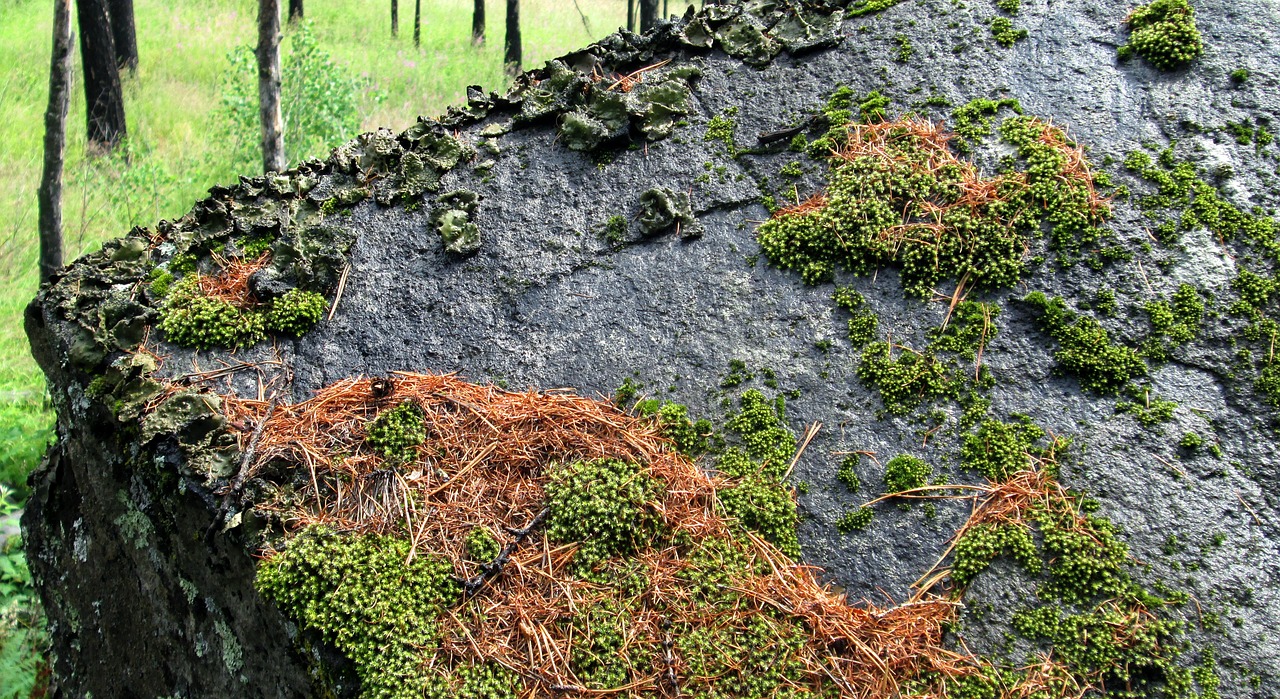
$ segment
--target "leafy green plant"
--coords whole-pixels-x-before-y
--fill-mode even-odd
[[[5,542],[0,542],[0,696],[6,698],[44,696],[36,692],[40,670],[45,664],[44,651],[47,645],[43,614],[18,536]],[[0,483],[0,522],[14,517],[19,508],[11,489]]]
[[[307,23],[289,33],[282,43],[282,77],[281,106],[285,128],[285,151],[290,163],[297,163],[326,154],[329,149],[359,132],[362,93],[372,87],[368,81],[351,73],[347,67],[334,61],[320,45]],[[260,160],[260,132],[255,55],[249,46],[240,46],[226,56],[230,66],[224,78],[221,97],[222,127],[236,148],[234,158],[241,168],[256,168]]]

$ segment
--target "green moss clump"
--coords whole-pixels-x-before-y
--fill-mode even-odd
[[[877,13],[887,9],[901,2],[901,0],[855,0],[850,4],[847,15],[852,18]]]
[[[797,560],[801,555],[797,532],[798,514],[793,496],[789,490],[779,482],[759,474],[750,474],[738,479],[735,484],[717,491],[717,496],[727,515],[739,521],[742,526],[758,533],[776,546],[785,554]]]
[[[694,459],[710,450],[708,439],[714,432],[714,427],[709,420],[701,419],[695,422],[688,417],[688,409],[685,405],[671,402],[663,403],[656,400],[649,400],[641,403],[638,407],[639,413],[656,417],[662,427],[663,435],[673,441],[678,451]]]
[[[1131,413],[1141,425],[1149,429],[1172,419],[1178,405],[1175,401],[1151,397],[1148,390],[1135,389],[1129,389],[1129,395],[1134,400],[1117,402],[1116,413]]]
[[[191,275],[172,285],[165,303],[161,309],[159,327],[167,341],[178,345],[203,349],[249,346],[265,338],[266,323],[262,313],[250,309],[240,309],[224,300],[203,296],[199,291],[197,277]]]
[[[901,454],[894,457],[887,463],[884,478],[884,483],[889,493],[899,493],[923,487],[928,484],[928,480],[932,475],[932,467],[922,459],[906,454]]]
[[[435,645],[436,617],[460,599],[461,591],[448,561],[429,555],[409,556],[410,543],[403,539],[373,535],[340,535],[324,527],[312,525],[291,540],[288,548],[263,562],[257,570],[256,585],[260,592],[305,629],[315,630],[352,662],[361,681],[361,697],[373,699],[420,699],[428,685],[424,659]]]
[[[954,353],[970,361],[974,361],[996,335],[998,331],[995,321],[1000,312],[1000,308],[994,304],[971,301],[962,301],[956,307],[946,327],[928,330],[929,344],[930,350]]]
[[[997,16],[992,19],[990,25],[990,29],[994,39],[997,43],[1006,48],[1011,48],[1016,42],[1027,38],[1028,34],[1027,30],[1023,29],[1014,29],[1010,19],[1002,16]]]
[[[291,289],[282,296],[272,301],[266,313],[266,326],[269,331],[300,337],[317,324],[323,316],[328,307],[326,299],[319,293],[297,289]]]
[[[1041,569],[1040,555],[1027,527],[1015,524],[980,524],[968,529],[955,545],[951,576],[958,585],[966,586],[997,557],[1003,555],[1010,556],[1029,573],[1038,574]]]
[[[468,559],[480,563],[488,563],[494,560],[499,554],[502,548],[500,544],[487,527],[477,526],[468,533],[464,542]]]
[[[844,485],[850,493],[858,493],[861,488],[861,481],[856,470],[859,464],[860,459],[858,454],[848,454],[840,463],[837,472],[837,480]]]
[[[1170,70],[1186,64],[1203,54],[1203,41],[1195,22],[1194,10],[1186,0],[1157,0],[1132,11],[1126,20],[1126,24],[1131,32],[1128,43],[1119,48],[1122,60],[1134,54],[1140,55],[1159,70]]]
[[[915,49],[909,38],[905,34],[899,33],[894,36],[894,41],[897,46],[895,53],[895,59],[897,62],[906,63],[915,52]]]
[[[1016,15],[1020,9],[1020,4],[1021,0],[997,0],[996,4],[998,8],[1012,15]]]
[[[173,274],[162,268],[157,267],[152,269],[149,275],[150,284],[149,287],[150,292],[157,298],[163,298],[168,295],[175,281]]]
[[[737,106],[726,109],[722,114],[713,117],[708,121],[704,141],[713,141],[722,143],[731,156],[736,156],[738,152],[735,141],[736,122],[734,120],[738,112]]]
[[[864,530],[872,523],[874,516],[874,509],[864,505],[844,512],[835,522],[838,533],[845,534]]]
[[[1242,85],[1247,82],[1250,76],[1250,71],[1244,68],[1240,68],[1232,71],[1229,75],[1231,82],[1235,85]]]
[[[961,464],[966,468],[979,471],[989,480],[995,483],[1003,482],[1017,472],[1028,468],[1030,458],[1035,452],[1035,443],[1045,436],[1045,431],[1036,425],[1029,423],[1006,423],[989,419],[983,421],[977,431],[965,435],[961,453]]]
[[[751,469],[775,480],[780,480],[796,451],[796,437],[786,424],[785,403],[781,396],[771,401],[759,390],[752,389],[743,393],[740,399],[740,409],[730,417],[726,424],[727,430],[734,434],[745,448],[747,456],[760,465]],[[730,473],[735,476],[745,475],[741,473]]]
[[[1065,152],[1068,147],[1061,132],[1037,120],[1015,117],[1001,125],[1001,138],[1015,146],[1027,165],[1025,172],[1004,174],[983,182],[999,195],[976,205],[959,205],[960,197],[980,176],[968,165],[956,159],[945,146],[920,135],[932,126],[912,121],[862,134],[846,145],[841,158],[833,159],[825,206],[777,216],[759,226],[758,237],[763,254],[777,267],[798,272],[807,284],[830,282],[839,268],[861,276],[887,265],[899,266],[905,295],[928,298],[945,277],[965,278],[978,288],[1011,287],[1021,279],[1027,239],[1048,228],[1051,248],[1073,254],[1081,244],[1096,240],[1107,209],[1092,200],[1087,177],[1069,168]]]
[[[554,542],[580,544],[573,562],[579,573],[585,575],[608,558],[630,556],[657,537],[662,528],[662,518],[655,506],[662,496],[662,486],[649,476],[641,466],[631,462],[614,459],[601,459],[553,466],[546,488],[547,502],[550,512],[546,525],[548,538]]]
[[[196,272],[198,257],[193,253],[188,252],[176,254],[171,258],[168,264],[168,269],[173,276],[179,278]]]
[[[867,305],[863,296],[858,292],[848,287],[839,287],[834,291],[833,298],[837,306],[846,310],[853,315],[848,322],[848,337],[855,349],[859,349],[875,339],[878,327],[878,316]]]
[[[1024,112],[1019,101],[1013,98],[997,100],[982,98],[977,98],[955,109],[951,114],[953,127],[957,137],[955,144],[958,151],[966,154],[972,150],[972,143],[991,135],[993,126],[994,118],[1002,108],[1007,108],[1020,115]]]
[[[1145,307],[1154,331],[1152,335],[1144,345],[1142,354],[1155,361],[1166,361],[1171,350],[1193,340],[1200,332],[1204,306],[1201,295],[1193,286],[1183,283],[1174,294],[1171,303],[1161,300],[1152,300]]]
[[[734,388],[755,377],[748,369],[744,361],[737,359],[733,359],[728,362],[729,371],[723,378],[720,383],[721,388]]]
[[[643,385],[633,381],[631,377],[626,377],[614,394],[614,404],[620,408],[627,409],[634,404]]]
[[[1197,434],[1192,432],[1188,432],[1183,434],[1178,443],[1181,448],[1194,452],[1204,445],[1204,438]]]
[[[273,234],[267,233],[247,236],[236,242],[241,255],[244,259],[257,259],[265,253],[269,251],[276,238]]]
[[[427,440],[427,431],[424,421],[425,415],[421,407],[413,400],[406,400],[395,407],[381,412],[366,426],[365,444],[390,464],[396,465],[409,463],[417,459],[417,447]]]
[[[1133,349],[1111,343],[1107,331],[1090,317],[1078,315],[1068,310],[1062,298],[1056,297],[1050,299],[1040,292],[1032,292],[1023,300],[1040,311],[1039,325],[1059,343],[1059,349],[1054,352],[1054,357],[1061,369],[1077,377],[1083,389],[1101,394],[1114,394],[1134,378],[1147,375],[1147,366]]]
[[[885,411],[897,415],[906,415],[915,410],[923,401],[947,398],[959,400],[965,386],[965,378],[933,355],[902,349],[895,359],[891,353],[891,347],[888,343],[876,342],[867,346],[863,351],[857,373],[860,380],[867,388],[879,391]]]
[[[605,600],[589,609],[582,610],[573,618],[571,623],[577,638],[571,647],[571,662],[574,672],[588,689],[599,690],[611,689],[626,685],[629,680],[629,668],[633,662],[641,661],[636,652],[627,653],[627,642],[628,636],[626,626],[629,615],[614,600]]]
[[[1280,364],[1270,363],[1261,370],[1254,384],[1255,389],[1271,407],[1280,409]]]
[[[612,245],[619,245],[625,241],[628,225],[626,218],[621,215],[613,215],[605,223],[603,229],[603,237],[605,241]]]
[[[455,693],[450,694],[442,688],[435,696],[428,690],[428,699],[516,699],[525,693],[524,682],[518,674],[496,663],[486,663],[478,665],[470,665],[459,669],[456,675],[459,685]]]
[[[799,655],[808,639],[808,634],[800,623],[786,619],[781,614],[762,612],[750,617],[744,625],[723,626],[705,625],[675,629],[673,635],[676,654],[688,667],[680,678],[683,695],[702,698],[733,697],[743,699],[794,699],[811,695],[803,689],[804,666]]]
[[[1119,312],[1119,308],[1114,290],[1107,288],[1099,290],[1096,294],[1093,305],[1094,312],[1103,317],[1113,317]]]

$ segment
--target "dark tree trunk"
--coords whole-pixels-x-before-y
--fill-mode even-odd
[[[420,47],[421,23],[421,0],[415,0],[414,13],[414,24],[413,39],[415,48]]]
[[[117,65],[119,69],[124,70],[135,71],[138,64],[138,55],[134,15],[133,0],[108,0],[108,5]]]
[[[473,18],[472,27],[472,41],[474,46],[480,46],[484,44],[485,34],[485,0],[474,0]]]
[[[664,19],[670,17],[668,0],[662,0],[662,15]]]
[[[391,0],[391,33],[393,37],[398,36],[398,25],[399,21],[398,12],[398,0]]]
[[[627,10],[626,27],[628,31],[635,32],[635,0],[627,0]]]
[[[522,45],[520,33],[519,6],[519,0],[507,0],[506,7],[505,54],[504,62],[507,74],[514,76],[520,72],[522,61]]]
[[[257,54],[259,85],[260,115],[262,130],[262,144],[264,172],[282,172],[286,166],[283,135],[284,128],[281,105],[280,26],[279,0],[259,0],[258,28],[259,32]]]
[[[289,12],[288,14],[290,23],[301,21],[304,19],[304,7],[303,0],[289,0]]]
[[[126,135],[127,131],[122,92],[106,0],[77,0],[78,21],[80,29],[80,47],[85,80],[87,135],[90,143],[107,150],[117,145]]]
[[[640,32],[643,33],[653,28],[657,20],[659,0],[640,0]]]
[[[70,0],[55,0],[52,56],[48,105],[45,115],[44,157],[42,177],[38,192],[39,270],[41,283],[48,281],[63,266],[61,201],[62,195],[62,179],[64,160],[66,119],[69,103],[71,74],[71,21]]]

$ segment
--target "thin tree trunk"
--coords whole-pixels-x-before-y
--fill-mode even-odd
[[[520,31],[519,8],[519,0],[507,0],[506,9],[505,56],[504,60],[506,71],[509,75],[514,76],[520,72],[522,61],[522,45]]]
[[[662,0],[662,9],[663,7],[662,14],[663,18],[670,18],[669,9],[669,5],[668,0]]]
[[[398,0],[391,0],[391,34],[394,38],[398,36]]]
[[[626,26],[628,31],[635,32],[635,0],[627,0],[627,13]]]
[[[91,144],[106,150],[114,148],[127,134],[123,97],[106,0],[77,0],[77,11],[80,30],[80,46],[85,83],[87,136]]]
[[[658,0],[640,0],[640,32],[643,33],[653,28],[656,23],[658,11]]]
[[[289,10],[288,15],[290,24],[304,20],[304,5],[303,0],[289,0]]]
[[[415,0],[414,15],[414,26],[413,39],[415,48],[420,48],[421,22],[421,0]]]
[[[42,283],[48,281],[63,266],[61,198],[65,147],[65,133],[72,75],[71,56],[72,31],[71,26],[70,0],[55,0],[53,40],[48,107],[45,116],[44,159],[42,177],[38,192],[39,262],[39,275]]]
[[[473,18],[472,27],[472,43],[476,46],[483,46],[485,38],[485,0],[474,0]]]
[[[133,0],[108,0],[108,5],[117,65],[119,69],[124,70],[135,71],[138,64],[138,55],[134,15],[134,5]]]
[[[257,54],[259,85],[260,117],[262,126],[262,144],[264,172],[281,172],[286,166],[283,135],[284,128],[281,105],[280,22],[279,0],[259,0],[259,15],[258,19],[259,39]]]

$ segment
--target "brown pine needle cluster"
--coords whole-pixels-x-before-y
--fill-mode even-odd
[[[249,279],[256,272],[264,268],[270,261],[270,253],[264,253],[256,259],[243,259],[239,258],[225,259],[213,256],[220,269],[217,274],[199,276],[197,282],[200,291],[203,296],[224,301],[237,308],[248,308],[256,303],[249,286]]]
[[[629,564],[643,573],[644,589],[621,600],[618,587],[593,584],[570,573],[575,545],[556,544],[536,530],[513,553],[508,564],[470,599],[440,620],[439,650],[428,659],[437,670],[490,660],[521,674],[539,697],[553,690],[579,696],[620,696],[647,690],[670,696],[699,682],[680,653],[669,652],[671,628],[741,628],[759,614],[778,613],[802,623],[810,637],[800,652],[808,686],[838,686],[845,697],[897,697],[904,681],[928,673],[937,678],[962,676],[980,669],[974,659],[943,647],[943,627],[954,619],[958,602],[926,594],[893,608],[851,603],[818,579],[816,570],[793,562],[764,540],[736,528],[716,505],[717,479],[674,450],[654,422],[629,415],[606,401],[576,396],[564,391],[512,392],[447,376],[405,373],[386,379],[350,379],[325,388],[309,401],[287,406],[229,397],[223,402],[230,422],[244,426],[241,448],[247,448],[255,426],[266,416],[250,466],[250,476],[295,485],[294,495],[257,504],[259,510],[273,512],[292,530],[317,522],[339,531],[381,532],[410,538],[415,555],[443,555],[463,580],[475,576],[480,565],[467,559],[463,539],[476,527],[485,527],[506,544],[544,508],[546,473],[552,463],[610,457],[639,462],[665,489],[656,506],[672,534],[687,533],[686,541],[728,540],[756,564],[727,584],[739,600],[733,609],[706,606],[681,573],[689,568],[688,551],[674,545],[646,548]],[[630,668],[625,687],[589,687],[573,671],[574,616],[612,603],[629,607],[625,622],[627,649],[653,661]],[[380,411],[409,401],[424,413],[428,436],[411,464],[394,469],[361,442],[369,421]]]

